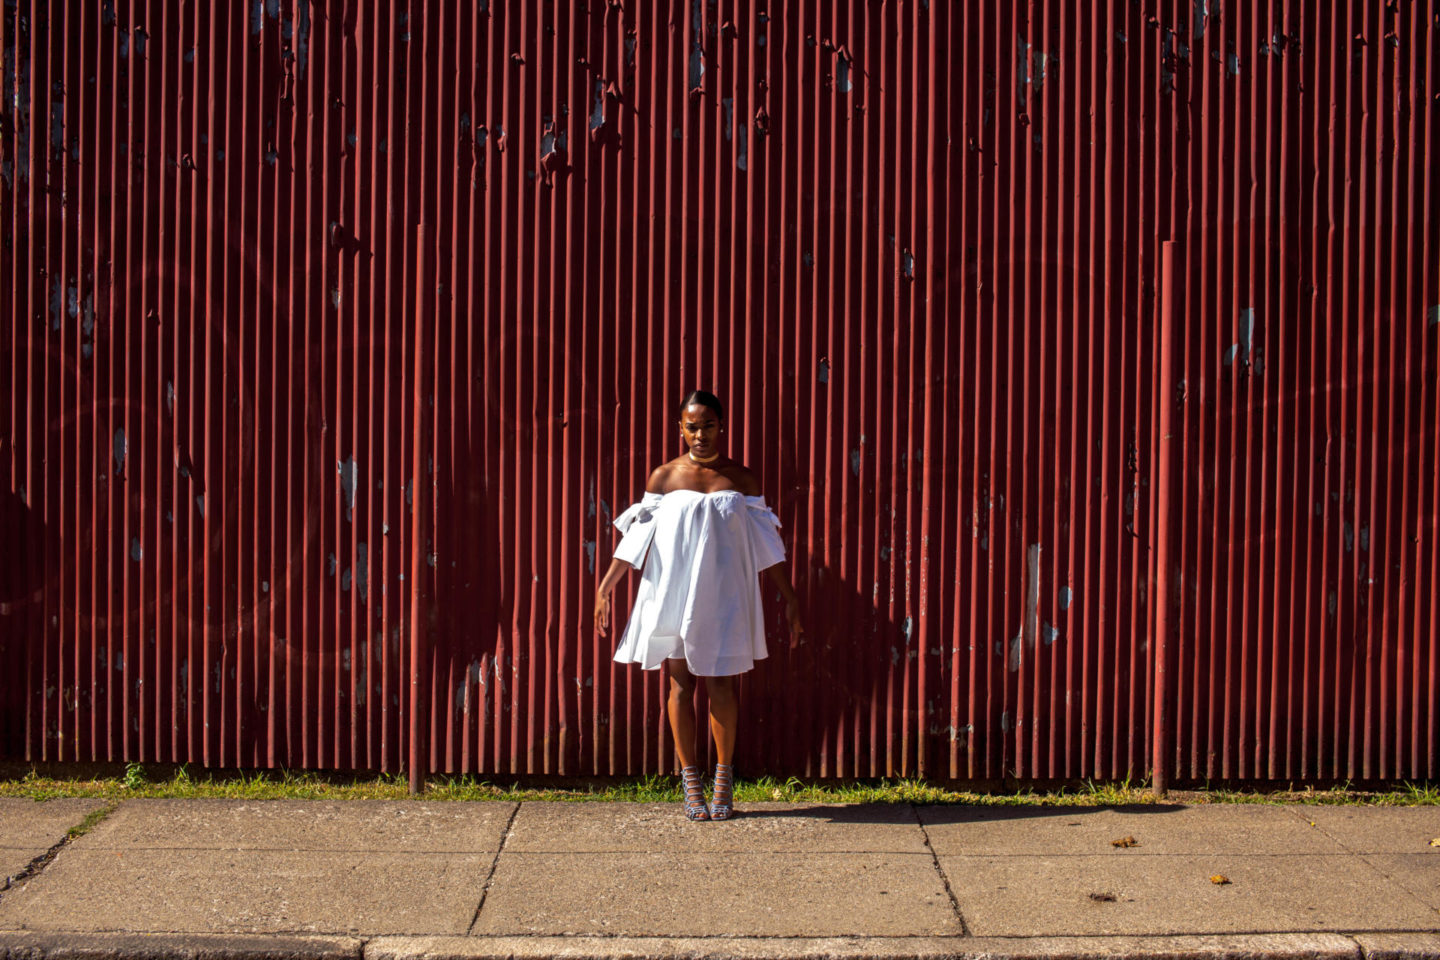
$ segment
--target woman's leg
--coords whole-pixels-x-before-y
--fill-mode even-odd
[[[667,702],[667,710],[675,743],[676,754],[681,763],[685,814],[691,820],[709,820],[708,808],[704,800],[703,774],[696,762],[694,700],[695,682],[684,661],[672,659],[667,661],[670,672],[670,692]]]
[[[706,679],[710,708],[710,727],[716,746],[717,762],[710,811],[711,820],[727,820],[733,812],[733,771],[731,765],[737,738],[739,712],[733,677],[711,677]]]
[[[683,768],[696,765],[696,739],[694,702],[695,680],[683,659],[669,659],[666,663],[670,678],[670,689],[667,704],[667,711],[678,758]]]
[[[737,740],[739,712],[737,696],[733,677],[706,677],[706,683],[709,705],[711,733],[716,745],[717,762],[728,766],[732,760]]]

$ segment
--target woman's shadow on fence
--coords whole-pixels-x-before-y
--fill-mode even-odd
[[[805,567],[791,566],[791,574],[800,597],[805,633],[798,642],[791,637],[783,603],[769,579],[762,575],[768,655],[743,681],[742,718],[738,761],[743,775],[795,776],[809,780],[915,776],[924,708],[917,702],[918,672],[926,668],[914,624],[886,613],[872,591],[861,591],[827,565],[813,560]]]

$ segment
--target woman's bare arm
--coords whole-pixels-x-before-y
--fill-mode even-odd
[[[786,614],[791,630],[792,642],[800,643],[805,633],[800,614],[799,599],[790,582],[784,562],[768,567],[763,571],[779,589],[786,604]]]
[[[613,558],[610,566],[597,589],[594,612],[595,623],[600,636],[607,636],[610,618],[610,598],[615,586],[623,575],[631,568],[627,562],[618,558]]]

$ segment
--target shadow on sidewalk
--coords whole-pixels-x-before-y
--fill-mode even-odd
[[[1139,804],[1085,807],[1079,806],[935,805],[889,804],[837,805],[816,804],[812,806],[777,809],[757,808],[757,803],[745,803],[736,809],[731,819],[784,819],[801,818],[822,820],[835,824],[914,824],[917,818],[916,808],[923,806],[927,812],[925,820],[928,825],[982,823],[1006,820],[1049,819],[1059,817],[1081,818],[1100,811],[1113,811],[1128,814],[1160,814],[1177,812],[1184,808],[1184,804]]]

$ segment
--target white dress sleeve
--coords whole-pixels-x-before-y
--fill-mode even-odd
[[[778,518],[765,502],[763,496],[746,496],[747,513],[750,523],[750,539],[756,572],[784,562],[786,557],[784,545],[777,530],[781,525]]]
[[[628,563],[637,570],[642,569],[648,549],[653,539],[656,525],[652,514],[661,501],[662,494],[646,492],[639,502],[633,504],[614,519],[613,524],[623,535],[612,556]]]

